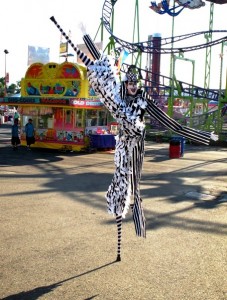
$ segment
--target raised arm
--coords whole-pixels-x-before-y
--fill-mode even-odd
[[[150,115],[158,121],[163,125],[169,129],[173,131],[179,135],[189,139],[189,140],[200,143],[204,144],[209,145],[211,140],[215,140],[214,141],[218,140],[218,136],[213,133],[214,132],[209,132],[197,130],[186,126],[180,125],[178,122],[171,118],[164,112],[158,107],[148,94],[145,93],[144,95],[147,100],[147,111],[149,115]]]

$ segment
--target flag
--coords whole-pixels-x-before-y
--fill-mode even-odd
[[[68,53],[68,43],[67,41],[63,42],[63,35],[61,32],[60,39],[59,53],[60,55],[63,54]],[[69,40],[71,37],[71,31],[70,29],[68,34]]]
[[[117,62],[117,64],[118,74],[120,71],[120,69],[124,61],[125,61],[129,54],[125,49],[123,49],[120,54],[119,58]]]
[[[59,50],[60,54],[63,54],[68,52],[68,42],[62,42],[61,41]]]

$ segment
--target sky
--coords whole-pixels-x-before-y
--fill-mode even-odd
[[[6,1],[1,1],[0,22],[1,33],[0,56],[0,77],[5,77],[5,66],[9,76],[9,84],[15,83],[23,78],[28,67],[27,63],[28,57],[28,46],[46,47],[50,49],[50,62],[62,63],[64,59],[59,57],[60,32],[50,19],[53,15],[57,21],[67,34],[71,30],[71,38],[74,44],[78,44],[83,43],[81,31],[78,24],[83,23],[86,28],[87,33],[98,43],[101,39],[101,34],[100,27],[104,0],[8,0]],[[172,36],[172,26],[173,18],[167,14],[158,14],[149,8],[151,1],[143,0],[139,0],[139,14],[137,19],[139,26],[139,41],[144,41],[148,40],[148,36],[156,33],[160,33],[162,38]],[[174,18],[174,28],[173,36],[209,30],[210,18],[210,2],[205,1],[205,6],[197,9],[189,9],[185,8],[178,16]],[[202,49],[196,51],[183,53],[187,61],[177,60],[176,69],[176,75],[177,79],[190,83],[192,82],[192,64],[190,60],[195,61],[195,75],[194,84],[202,87],[204,86],[205,70],[206,49]],[[135,0],[118,0],[115,5],[113,33],[118,37],[129,42],[133,41],[133,30],[135,11]],[[221,52],[221,44],[211,48],[212,59],[211,64],[211,69],[210,88],[226,87],[227,49],[227,44],[223,48],[223,57],[222,78],[220,78],[221,60],[220,56]],[[227,30],[227,4],[214,4],[213,30]],[[170,56],[164,53],[161,57],[161,75],[169,76],[170,60]],[[196,39],[187,39],[181,46],[191,46],[207,42],[203,34]],[[109,39],[109,35],[104,28],[104,47]],[[227,32],[221,34],[213,35],[213,40],[222,37],[227,36]],[[146,66],[146,55],[144,55],[142,68]],[[76,63],[76,56],[69,58],[69,60]],[[4,49],[8,50],[9,54],[5,55]],[[68,49],[70,53],[74,54],[73,49]],[[136,31],[136,39],[138,31]],[[155,2],[158,4],[159,0]]]

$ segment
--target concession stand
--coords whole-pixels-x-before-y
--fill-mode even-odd
[[[35,129],[35,147],[75,151],[82,151],[87,149],[92,141],[92,148],[114,148],[115,144],[114,136],[117,130],[116,124],[108,111],[101,102],[99,98],[95,95],[94,91],[89,85],[86,74],[86,68],[82,65],[65,61],[65,62],[60,64],[56,63],[49,63],[45,64],[39,63],[35,63],[30,66],[21,82],[21,97],[6,97],[0,98],[0,104],[15,106],[20,116],[21,140],[21,145],[26,145],[25,133],[24,129],[29,118],[32,118]]]

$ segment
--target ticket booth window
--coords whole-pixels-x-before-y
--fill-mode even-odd
[[[80,127],[84,127],[84,110],[82,109],[77,109],[75,113],[75,127],[80,128]]]
[[[106,110],[102,110],[98,111],[98,126],[106,126],[107,124],[107,117],[108,111]]]
[[[72,122],[72,110],[65,110],[65,124],[71,124]]]
[[[74,124],[73,109],[64,109],[64,124],[63,129],[66,130],[70,130],[74,129]]]
[[[89,110],[86,110],[86,126],[97,126],[98,124],[98,111],[96,110],[92,110],[93,109]]]

